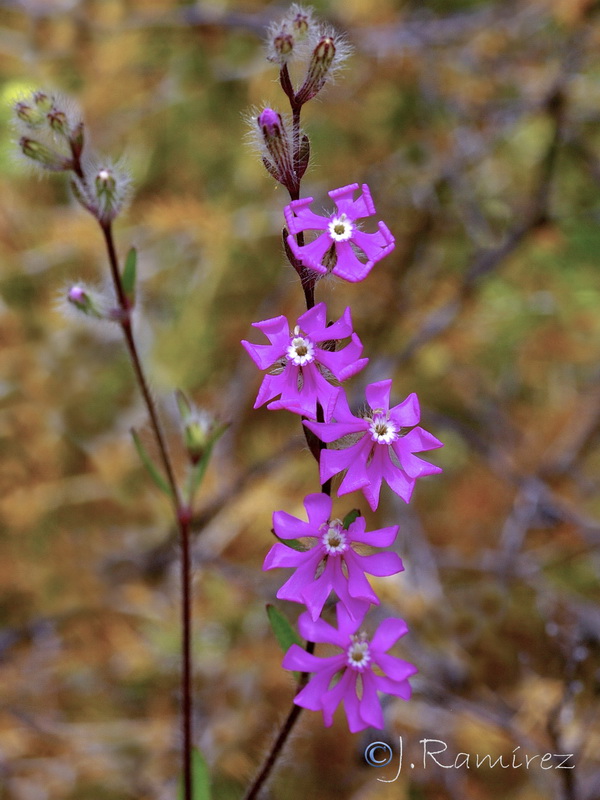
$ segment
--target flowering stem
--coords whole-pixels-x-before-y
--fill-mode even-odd
[[[112,277],[121,315],[119,319],[138,385],[144,400],[159,453],[160,460],[164,469],[171,492],[181,542],[182,626],[182,663],[181,696],[183,742],[183,776],[184,800],[192,800],[193,793],[192,774],[192,700],[191,679],[192,669],[191,646],[191,572],[189,527],[191,519],[191,509],[181,500],[171,461],[156,406],[152,397],[143,368],[134,336],[130,316],[131,304],[124,289],[110,222],[99,222],[106,244]]]

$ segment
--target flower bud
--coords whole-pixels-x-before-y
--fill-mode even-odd
[[[194,465],[198,463],[215,440],[215,421],[209,413],[193,405],[182,391],[178,390],[175,394],[183,428],[184,444],[190,460]]]
[[[87,289],[79,285],[74,285],[69,290],[67,294],[67,301],[79,311],[88,316],[99,318],[105,318],[100,309],[97,297]]]
[[[310,18],[310,14],[306,11],[296,6],[294,16],[291,23],[294,34],[298,41],[303,40],[307,35],[309,31],[311,22]]]
[[[46,117],[51,129],[56,132],[66,137],[69,135],[69,126],[66,113],[54,107],[47,113]]]
[[[276,55],[275,61],[282,65],[288,61],[292,54],[294,47],[294,37],[283,29],[273,40],[273,48]]]
[[[265,108],[257,118],[257,122],[262,135],[262,139],[271,159],[270,165],[265,165],[270,173],[281,183],[287,187],[291,187],[295,180],[292,149],[291,143],[282,119],[281,115],[270,108]]]
[[[35,104],[42,113],[48,113],[52,109],[54,101],[52,97],[42,90],[38,90],[32,94],[32,98]]]
[[[72,160],[49,147],[36,140],[23,136],[19,141],[19,145],[24,155],[44,168],[50,171],[67,171],[73,168]]]
[[[325,83],[329,74],[336,55],[336,44],[333,36],[326,35],[322,37],[314,49],[308,68],[305,80],[296,97],[297,102],[304,103],[311,99],[321,90]]]
[[[122,165],[107,165],[103,166],[87,165],[84,176],[74,176],[71,184],[76,200],[102,223],[109,223],[120,213],[129,197],[130,181],[129,175]]]
[[[15,115],[21,122],[25,123],[28,128],[32,129],[40,126],[44,120],[44,115],[39,110],[28,103],[23,101],[18,101],[13,107]]]

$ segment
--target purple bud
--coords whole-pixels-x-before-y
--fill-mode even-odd
[[[272,138],[275,136],[281,136],[282,120],[281,115],[270,108],[265,108],[258,118],[258,124],[262,131],[265,138]]]
[[[256,120],[262,134],[262,139],[270,158],[270,162],[266,159],[265,165],[270,173],[281,183],[289,189],[295,187],[296,179],[293,163],[293,155],[291,142],[280,114],[270,108],[265,108]]]
[[[80,285],[74,285],[68,290],[67,297],[68,302],[80,312],[87,316],[100,319],[104,317],[98,305],[97,298],[94,297],[95,293],[91,292],[87,289]]]

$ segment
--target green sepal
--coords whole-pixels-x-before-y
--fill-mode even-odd
[[[138,434],[134,429],[130,430],[136,450],[142,462],[156,486],[162,491],[170,497],[172,497],[172,492],[167,482],[151,459],[142,443]]]
[[[302,552],[306,552],[311,548],[305,547],[300,541],[296,539],[283,539],[275,534],[273,530],[275,538],[280,542],[286,546],[297,551]]]
[[[361,511],[358,509],[353,509],[344,517],[343,522],[343,529],[347,530],[352,523],[361,515]]]
[[[133,303],[135,297],[135,293],[137,269],[137,251],[133,246],[129,251],[127,255],[122,277],[122,286],[125,294],[131,303]]]
[[[194,747],[191,754],[192,768],[192,800],[211,800],[210,777],[209,769],[203,756],[198,748]],[[178,800],[184,800],[184,786],[183,779],[180,777],[178,793]]]
[[[285,654],[293,644],[297,644],[304,649],[302,641],[287,618],[272,604],[267,604],[266,609],[269,620],[276,639]],[[300,681],[300,672],[292,671],[296,681]]]

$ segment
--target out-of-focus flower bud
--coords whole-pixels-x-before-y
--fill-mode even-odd
[[[17,119],[31,129],[39,127],[44,121],[45,117],[43,113],[34,105],[24,101],[19,101],[14,104],[13,109]]]
[[[192,464],[196,464],[203,458],[208,448],[214,443],[216,427],[214,418],[207,411],[198,408],[190,402],[184,393],[179,390],[175,393],[183,429],[184,444],[189,457]]]
[[[105,318],[105,314],[101,311],[101,298],[94,292],[89,289],[78,284],[70,288],[67,294],[67,301],[75,308],[87,316],[93,317],[99,319]]]
[[[286,63],[290,58],[293,52],[294,46],[294,38],[291,34],[284,30],[281,30],[273,39],[272,45],[275,55],[275,57],[271,59],[282,65]]]
[[[37,90],[32,96],[33,101],[42,113],[47,113],[51,110],[54,103],[54,98],[42,90]]]
[[[43,168],[50,171],[67,171],[73,168],[72,160],[68,157],[58,152],[52,148],[36,140],[26,136],[22,136],[19,141],[19,146],[23,155]]]
[[[270,108],[265,108],[257,118],[258,127],[261,133],[263,143],[270,157],[270,163],[265,164],[269,172],[281,183],[289,188],[295,183],[295,177],[293,162],[292,145],[281,115]],[[264,160],[269,163],[269,158]]]
[[[71,184],[75,196],[82,206],[86,209],[102,223],[110,223],[120,212],[129,198],[130,190],[130,177],[128,172],[122,165],[116,164],[101,166],[89,165],[85,168],[83,177],[75,176]]]
[[[305,80],[296,96],[297,102],[304,103],[313,98],[323,87],[328,77],[336,55],[337,49],[335,40],[333,36],[327,35],[320,39],[313,52],[308,68]]]
[[[294,13],[291,24],[294,34],[298,41],[302,40],[308,35],[311,25],[311,16],[309,11],[296,6],[291,9]]]
[[[69,125],[66,112],[65,111],[53,107],[47,114],[47,120],[51,129],[55,132],[67,137],[69,136]]]

